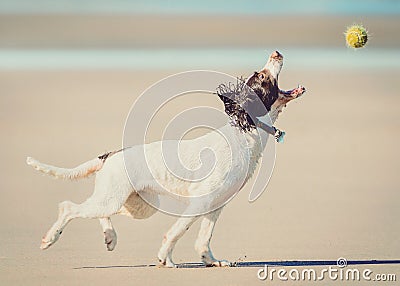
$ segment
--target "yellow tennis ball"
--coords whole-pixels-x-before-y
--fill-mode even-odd
[[[345,33],[346,42],[349,47],[356,48],[360,48],[364,46],[367,43],[368,39],[368,34],[366,29],[361,25],[353,25],[349,27],[348,27]]]

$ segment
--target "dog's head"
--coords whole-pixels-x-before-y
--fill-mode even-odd
[[[232,124],[238,127],[242,130],[247,131],[254,129],[255,125],[253,118],[265,116],[268,112],[274,121],[285,105],[290,101],[300,96],[305,90],[302,86],[289,92],[281,92],[278,86],[278,77],[283,65],[283,57],[277,50],[270,55],[268,60],[262,70],[255,72],[245,81],[238,80],[237,85],[230,85],[222,84],[217,89],[217,94],[225,104],[225,112],[229,115],[232,120]]]
[[[271,117],[275,120],[278,115],[286,105],[290,101],[299,97],[305,92],[305,88],[301,86],[288,92],[281,91],[278,86],[278,77],[283,65],[283,56],[278,51],[274,51],[270,56],[267,62],[262,70],[253,74],[247,81],[247,85],[253,89],[263,103],[265,108],[269,113]],[[257,116],[266,115],[259,112],[258,111]]]
[[[283,57],[278,51],[274,51],[270,56],[266,64],[262,70],[254,73],[253,75],[249,77],[246,83],[257,95],[264,105],[265,109],[269,112],[273,104],[278,98],[279,94],[278,79],[279,74],[283,65]],[[257,116],[261,116],[265,115],[265,111],[263,112],[260,111],[255,113]]]

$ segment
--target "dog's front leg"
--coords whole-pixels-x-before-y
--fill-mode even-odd
[[[210,248],[210,242],[216,222],[223,208],[221,208],[206,215],[205,215],[201,224],[199,233],[197,239],[195,243],[195,249],[199,254],[203,263],[204,263],[208,266],[219,266],[217,267],[226,266],[230,266],[229,262],[225,260],[221,260],[215,259]]]
[[[176,267],[172,260],[172,253],[176,243],[196,220],[199,218],[197,217],[184,217],[177,220],[177,221],[169,230],[164,236],[163,242],[161,247],[158,253],[158,257],[160,264],[169,267]]]

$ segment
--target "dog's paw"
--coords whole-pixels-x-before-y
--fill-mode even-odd
[[[211,263],[206,264],[207,267],[229,267],[233,264],[232,263],[226,260],[216,260]]]
[[[52,236],[50,232],[49,232],[43,237],[41,242],[40,249],[44,250],[47,249],[57,241],[62,233],[62,231],[57,230]]]
[[[162,267],[171,268],[175,268],[177,267],[175,263],[170,258],[162,259],[158,258],[159,262],[159,266]]]
[[[41,250],[45,250],[49,248],[54,242],[52,241],[48,241],[43,238],[42,239],[40,247]]]
[[[231,266],[231,264],[229,261],[225,260],[221,260],[215,259],[210,250],[209,252],[205,252],[201,255],[201,259],[204,264],[208,267],[224,267]]]
[[[159,265],[162,267],[175,268],[176,266],[174,262],[172,260],[171,252],[169,251],[167,247],[165,247],[165,243],[163,243],[163,245],[160,249],[157,256],[158,257]]]
[[[114,230],[112,229],[107,229],[104,233],[105,239],[105,243],[108,251],[113,251],[117,243],[117,236]]]

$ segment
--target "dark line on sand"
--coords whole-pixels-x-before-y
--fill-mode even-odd
[[[233,262],[230,267],[264,267],[265,265],[272,266],[325,266],[333,266],[337,265],[337,260],[302,260],[298,261],[294,260],[295,261],[251,261],[247,262],[243,261],[237,262]],[[153,264],[141,264],[139,265],[121,265],[99,266],[85,266],[72,268],[77,270],[86,269],[97,269],[120,268],[139,268],[156,267],[159,265]],[[400,264],[400,260],[348,260],[346,265],[373,265]],[[177,268],[206,268],[206,265],[202,263],[189,262],[187,263],[183,263],[177,264]]]

